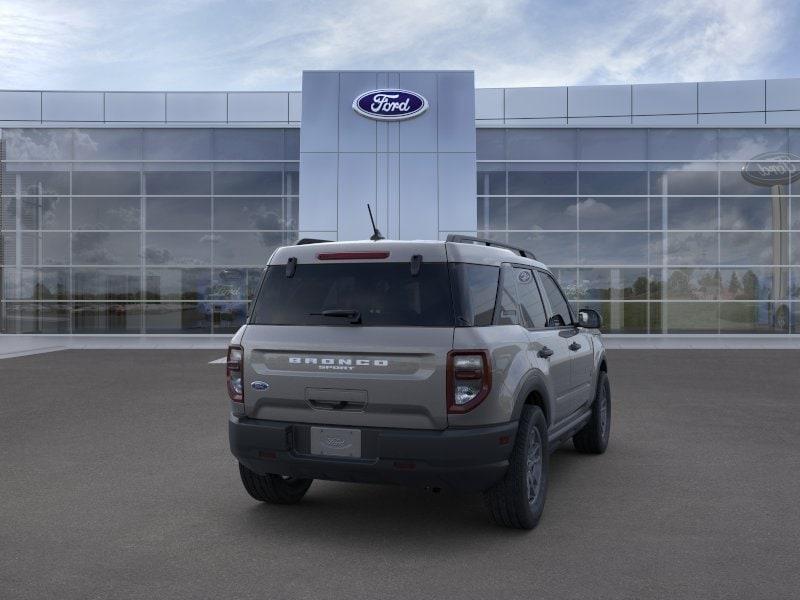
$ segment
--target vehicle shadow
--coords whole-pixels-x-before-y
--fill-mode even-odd
[[[484,506],[482,494],[459,494],[445,490],[438,493],[421,489],[389,485],[371,485],[316,481],[300,504],[292,506],[253,504],[247,514],[248,525],[269,534],[273,539],[285,535],[296,542],[299,536],[317,541],[322,534],[354,545],[373,544],[382,539],[389,539],[394,543],[404,540],[420,547],[441,544],[444,538],[448,545],[457,542],[473,543],[478,539],[507,538],[510,531],[494,524]],[[555,452],[551,457],[549,500],[557,494],[559,485],[570,477],[570,473],[585,457],[572,450],[571,446]],[[512,534],[525,535],[525,531],[511,531]],[[547,519],[547,510],[542,525]]]

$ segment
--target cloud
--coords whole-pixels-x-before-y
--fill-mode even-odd
[[[302,69],[475,69],[479,87],[677,81],[791,76],[794,37],[800,9],[789,0],[718,0],[602,1],[444,0],[364,3],[351,1],[223,2],[216,0],[155,1],[100,3],[76,0],[68,3],[27,0],[5,0],[0,9],[0,88],[169,89],[299,89]]]

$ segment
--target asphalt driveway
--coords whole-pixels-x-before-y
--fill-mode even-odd
[[[315,482],[302,505],[290,507],[261,506],[245,494],[227,444],[224,366],[206,364],[221,354],[215,351],[83,350],[0,360],[0,598],[493,598],[787,598],[800,596],[800,351],[610,351],[614,419],[610,449],[603,457],[586,457],[564,447],[553,456],[550,491],[543,520],[534,532],[507,531],[491,524],[479,497],[432,493],[395,487]]]

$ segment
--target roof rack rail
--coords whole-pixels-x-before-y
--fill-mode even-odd
[[[322,243],[328,243],[333,241],[331,240],[320,239],[310,238],[302,238],[297,241],[295,245],[302,245]]]
[[[531,252],[522,248],[491,240],[483,238],[468,236],[457,234],[448,234],[446,241],[448,242],[478,244],[493,247],[507,249],[517,253],[522,257],[536,260],[535,255]]]

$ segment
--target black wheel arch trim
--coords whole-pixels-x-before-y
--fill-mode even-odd
[[[522,412],[523,408],[531,394],[535,392],[541,397],[541,407],[549,427],[553,425],[552,420],[555,411],[554,398],[547,386],[546,379],[543,373],[537,369],[528,372],[523,380],[517,393],[512,416],[512,421],[518,421]]]

